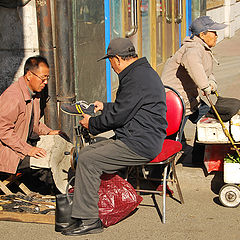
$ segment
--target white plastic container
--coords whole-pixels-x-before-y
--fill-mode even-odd
[[[234,115],[231,119],[230,124],[230,129],[231,135],[233,139],[235,142],[239,142],[240,140],[240,115],[238,114]]]
[[[240,163],[228,163],[224,162],[224,182],[227,183],[231,183],[240,184]]]
[[[204,117],[200,119],[197,124],[197,131],[198,141],[203,142],[207,142],[211,143],[212,142],[218,143],[219,142],[227,142],[229,141],[224,132],[220,123],[217,119]],[[229,131],[229,122],[225,122],[224,124],[228,131]]]

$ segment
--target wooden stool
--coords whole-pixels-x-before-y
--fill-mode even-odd
[[[12,185],[10,184],[16,183],[18,186],[23,192],[23,193],[27,195],[31,193],[31,191],[24,185],[26,184],[21,183],[20,179],[23,175],[22,173],[18,173],[14,175],[13,174],[8,177],[7,179],[2,181],[0,179],[0,188],[4,193],[4,194],[8,195],[13,194],[9,188],[6,186]]]

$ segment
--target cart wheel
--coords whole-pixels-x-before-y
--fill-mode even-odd
[[[219,198],[220,201],[223,205],[224,206],[233,208],[238,206],[240,203],[240,187],[234,184],[226,184],[220,189]]]

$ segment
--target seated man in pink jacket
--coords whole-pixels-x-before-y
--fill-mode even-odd
[[[15,174],[18,169],[29,167],[29,160],[31,156],[39,159],[45,157],[47,153],[44,149],[34,146],[33,142],[37,140],[39,135],[55,135],[59,133],[59,130],[53,130],[47,127],[46,125],[39,121],[40,117],[40,99],[39,94],[44,88],[48,82],[49,78],[49,66],[46,59],[40,56],[35,56],[27,59],[24,68],[24,76],[21,77],[4,91],[0,97],[0,172]]]

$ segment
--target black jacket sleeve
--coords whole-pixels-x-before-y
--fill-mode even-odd
[[[132,78],[130,79],[125,78],[123,82],[119,87],[116,99],[114,103],[106,104],[106,109],[104,104],[104,109],[101,115],[95,117],[91,117],[89,121],[89,130],[91,134],[96,135],[102,132],[115,129],[122,126],[133,117],[140,107],[142,98],[141,89],[136,89],[136,81],[138,80]]]

